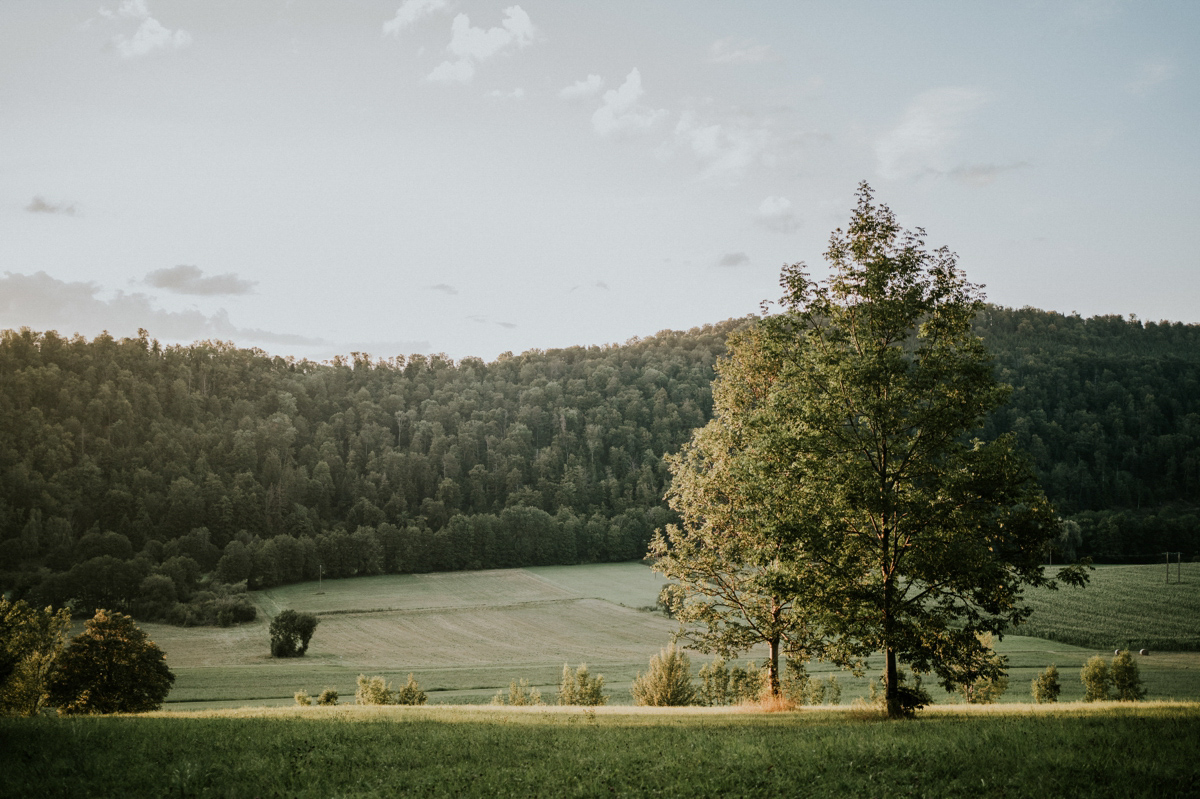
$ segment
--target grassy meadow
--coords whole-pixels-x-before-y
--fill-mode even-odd
[[[258,622],[231,628],[181,628],[162,625],[143,625],[164,651],[177,677],[167,708],[234,708],[246,705],[290,705],[299,688],[314,695],[325,687],[337,688],[344,701],[352,700],[357,674],[381,674],[399,685],[412,671],[434,704],[483,704],[515,678],[527,678],[552,702],[563,663],[588,663],[593,673],[605,674],[611,704],[631,704],[630,682],[677,629],[674,622],[652,611],[663,580],[642,563],[623,563],[373,577],[296,584],[251,594],[262,610]],[[1151,649],[1151,656],[1137,658],[1151,699],[1200,700],[1200,652],[1185,651],[1187,642],[1200,635],[1200,564],[1184,564],[1181,584],[1165,585],[1162,566],[1098,566],[1088,589],[1033,593],[1030,598],[1036,610],[1027,629],[1049,637],[1007,635],[996,647],[1010,659],[1010,688],[1002,702],[1027,702],[1031,678],[1052,662],[1060,668],[1064,702],[1083,697],[1077,671],[1095,653],[1110,655],[1117,646]],[[281,661],[268,656],[268,617],[288,607],[319,614],[320,623],[306,657]],[[868,693],[867,679],[837,671],[845,704]],[[1080,628],[1093,631],[1083,645],[1062,642]],[[929,679],[926,684],[938,702],[955,702]],[[1131,638],[1125,628],[1144,630],[1143,638]],[[816,663],[812,670],[823,674],[828,668]],[[706,657],[694,655],[697,668]]]
[[[1184,704],[1113,705],[954,707],[930,710],[911,722],[885,722],[873,711],[854,708],[771,714],[724,709],[531,708],[395,707],[275,708],[120,717],[0,719],[0,797],[171,796],[373,797],[378,796],[726,796],[1129,797],[1196,796],[1200,767],[1193,750],[1200,737],[1200,706]]]

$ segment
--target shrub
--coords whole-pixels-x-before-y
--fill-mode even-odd
[[[0,714],[38,715],[49,698],[49,682],[58,658],[64,650],[71,622],[69,610],[64,609],[54,611],[50,606],[41,611],[30,607],[23,601],[11,602],[0,595]]]
[[[1052,664],[1032,680],[1031,687],[1032,697],[1036,703],[1050,703],[1057,702],[1061,691],[1058,672],[1056,665]]]
[[[692,682],[691,663],[687,655],[671,644],[657,655],[651,657],[648,672],[643,676],[640,672],[632,683],[632,694],[637,705],[660,706],[681,706],[694,704],[697,700],[697,692]]]
[[[332,688],[324,688],[317,698],[317,704],[323,706],[332,706],[338,704],[339,694],[337,690]]]
[[[1129,650],[1122,650],[1114,657],[1109,672],[1110,683],[1117,699],[1124,701],[1137,701],[1143,699],[1146,693],[1141,680],[1138,667]]]
[[[586,664],[581,664],[572,675],[568,665],[564,663],[557,701],[559,705],[599,706],[607,704],[607,696],[603,695],[604,678],[602,674],[591,678]]]
[[[386,705],[394,703],[392,686],[386,682],[382,676],[369,677],[361,674],[357,677],[356,685],[355,702],[359,705]]]
[[[492,705],[528,706],[545,704],[538,689],[531,688],[527,679],[522,679],[518,682],[515,678],[510,683],[507,702],[502,689],[491,700]]]
[[[406,705],[424,705],[427,701],[427,696],[425,692],[420,689],[411,672],[408,676],[406,684],[400,690],[394,694],[393,700],[395,704]]]
[[[698,673],[701,682],[697,697],[697,703],[707,706],[728,705],[729,697],[729,687],[730,673],[723,658],[718,657],[701,667]]]
[[[51,701],[67,714],[84,713],[143,712],[160,708],[175,678],[165,663],[163,652],[127,615],[98,609],[93,618],[86,622],[84,631],[74,638],[60,657],[51,682]]]
[[[274,657],[297,657],[305,654],[312,636],[319,622],[316,616],[310,613],[302,613],[289,609],[284,609],[270,623],[271,652]]]
[[[967,703],[976,704],[994,704],[1008,688],[1009,681],[1006,671],[1007,659],[994,651],[992,633],[976,635],[984,650],[963,669],[962,680],[958,685],[958,689]]]
[[[299,705],[306,706],[310,706],[312,703],[311,697],[303,688],[294,694],[295,702]]]
[[[1109,666],[1101,656],[1097,655],[1089,659],[1081,669],[1080,676],[1085,690],[1084,701],[1103,701],[1108,699],[1110,681]]]
[[[933,703],[932,697],[922,688],[922,679],[920,675],[915,675],[912,683],[908,683],[908,674],[902,669],[897,669],[898,683],[897,692],[901,708],[901,714],[907,718],[912,718],[918,710],[925,706]],[[869,701],[881,708],[886,708],[887,701],[885,692],[878,681],[872,679],[869,684]]]

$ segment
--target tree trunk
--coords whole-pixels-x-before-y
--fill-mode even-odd
[[[769,690],[772,697],[777,698],[781,695],[781,686],[779,674],[779,660],[780,642],[779,638],[774,638],[769,641],[768,682]]]
[[[886,660],[884,680],[885,684],[885,698],[888,717],[892,719],[902,718],[904,714],[898,691],[898,673],[896,652],[894,648],[888,647],[886,651]]]

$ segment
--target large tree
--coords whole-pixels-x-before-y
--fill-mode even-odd
[[[49,698],[48,679],[65,645],[71,621],[69,611],[62,609],[55,611],[50,606],[41,611],[30,607],[23,601],[12,602],[0,596],[0,712],[32,716],[39,713]]]
[[[980,287],[968,282],[948,249],[927,250],[922,231],[904,231],[886,206],[875,204],[870,187],[862,184],[849,228],[833,232],[826,255],[831,275],[823,282],[813,281],[802,263],[783,268],[781,312],[763,319],[754,334],[732,341],[731,360],[753,347],[758,371],[728,377],[746,384],[730,395],[754,401],[716,406],[715,417],[740,432],[715,449],[726,461],[731,503],[751,499],[758,507],[723,534],[756,543],[741,559],[730,558],[727,569],[745,576],[775,552],[774,569],[795,575],[807,588],[792,594],[792,615],[810,615],[845,656],[884,653],[884,695],[890,717],[906,714],[899,661],[919,672],[935,672],[948,687],[961,683],[965,675],[990,676],[979,634],[1000,634],[1029,615],[1020,598],[1023,585],[1054,584],[1040,569],[1040,556],[1059,529],[1049,505],[1009,435],[987,443],[971,438],[988,413],[1003,403],[1010,389],[996,381],[988,353],[970,326],[984,299]],[[686,501],[676,505],[693,536],[701,533]],[[704,525],[723,514],[692,503]],[[1069,567],[1060,577],[1081,584],[1081,571]]]
[[[65,714],[138,712],[154,710],[162,705],[175,679],[165,662],[163,651],[126,615],[101,609],[85,625],[84,631],[74,638],[59,658],[51,683],[51,702]]]

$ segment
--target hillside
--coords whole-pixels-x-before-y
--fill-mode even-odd
[[[747,320],[731,320],[685,332],[667,331],[620,345],[528,352],[491,361],[417,355],[378,360],[361,353],[325,364],[281,358],[215,341],[165,348],[151,338],[68,337],[25,330],[0,334],[0,570],[4,588],[41,603],[123,607],[142,617],[182,623],[234,622],[248,606],[234,586],[264,587],[326,577],[628,560],[641,557],[651,532],[672,518],[661,499],[667,476],[661,455],[674,451],[711,412],[710,382],[727,334]],[[1079,523],[1079,539],[1064,541],[1063,554],[1121,561],[1157,557],[1163,550],[1200,552],[1200,326],[989,307],[977,320],[977,330],[994,353],[998,375],[1015,387],[1011,403],[988,420],[982,436],[1015,431],[1061,514]]]

